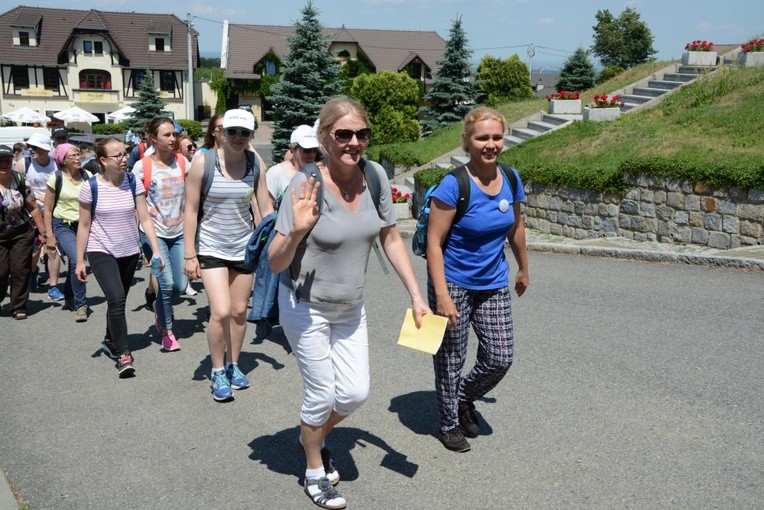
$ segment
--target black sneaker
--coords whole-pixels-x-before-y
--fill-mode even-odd
[[[153,311],[153,305],[156,299],[156,293],[151,293],[148,288],[147,288],[144,293],[145,300],[146,304],[146,309],[150,311]]]
[[[129,352],[120,356],[117,363],[118,374],[120,378],[124,378],[133,376],[135,372],[135,369],[133,365],[133,357]]]
[[[446,432],[441,432],[439,435],[439,439],[444,446],[449,450],[461,453],[469,451],[471,447],[469,443],[465,438],[463,433],[460,427],[456,427]]]
[[[326,477],[321,478],[305,480],[304,492],[308,495],[315,504],[323,508],[330,509],[345,509],[347,505],[346,501]]]
[[[478,419],[475,412],[475,405],[471,402],[460,402],[458,406],[458,419],[464,435],[469,438],[474,438],[478,436],[480,429]]]

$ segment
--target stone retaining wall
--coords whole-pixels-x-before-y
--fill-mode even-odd
[[[633,176],[626,174],[626,180],[631,187],[625,196],[592,192],[564,186],[547,186],[530,183],[526,185],[525,221],[529,227],[542,232],[578,239],[620,236],[639,241],[695,244],[718,249],[726,249],[752,245],[761,245],[764,240],[764,191],[716,188],[703,183],[682,182],[662,177],[648,176]]]

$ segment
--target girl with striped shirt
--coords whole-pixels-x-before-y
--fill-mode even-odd
[[[106,138],[96,143],[96,156],[102,170],[100,174],[81,187],[79,197],[79,221],[77,237],[77,260],[76,273],[79,280],[85,283],[87,278],[85,259],[86,251],[90,267],[107,300],[107,326],[102,348],[109,357],[116,360],[119,377],[130,377],[135,371],[127,337],[127,322],[125,314],[125,302],[136,268],[140,253],[138,233],[135,218],[136,212],[155,254],[160,254],[154,227],[146,205],[146,193],[143,183],[127,172],[127,154],[123,143],[115,138]],[[97,192],[95,197],[92,190],[94,184]],[[96,205],[92,207],[95,198]]]
[[[256,154],[247,154],[254,129],[254,116],[248,111],[236,109],[227,111],[223,120],[224,143],[194,160],[186,181],[186,199],[184,223],[185,273],[190,278],[201,278],[208,296],[210,311],[207,336],[212,364],[211,383],[213,398],[218,401],[231,401],[234,397],[232,389],[243,389],[249,387],[249,382],[237,365],[246,330],[246,316],[248,300],[253,287],[253,270],[244,264],[245,250],[255,222],[273,211],[273,204],[267,188],[263,160]],[[215,166],[209,190],[201,201],[203,177],[206,158],[214,158]],[[200,221],[198,214],[202,201]]]

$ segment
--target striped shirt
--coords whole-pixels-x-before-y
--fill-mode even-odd
[[[243,178],[239,180],[230,180],[223,175],[218,161],[211,186],[202,206],[202,219],[199,226],[199,232],[197,240],[197,254],[205,256],[212,256],[220,259],[234,261],[243,261],[248,240],[253,230],[253,218],[251,212],[251,203],[254,181],[253,169],[249,167]]]
[[[91,226],[86,251],[107,253],[118,259],[140,253],[139,245],[138,230],[135,217],[135,204],[127,178],[124,178],[120,186],[116,187],[103,183],[100,179],[96,179],[98,186],[98,198],[95,212],[91,220]],[[80,191],[79,200],[82,205],[90,207],[92,196],[90,184],[85,184]],[[145,190],[142,182],[136,179],[136,195],[145,194]]]

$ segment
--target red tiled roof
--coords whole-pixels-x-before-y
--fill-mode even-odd
[[[162,14],[89,10],[57,9],[18,6],[0,15],[0,63],[5,64],[57,66],[59,61],[59,55],[68,50],[68,41],[73,34],[84,32],[105,32],[116,44],[118,50],[131,68],[159,70],[186,69],[188,60],[186,23],[173,14]],[[22,47],[12,45],[13,27],[39,27],[38,47]],[[149,33],[170,33],[172,51],[159,52],[149,51]],[[198,67],[198,33],[193,29],[192,51],[194,67]]]
[[[435,73],[439,68],[437,61],[442,59],[445,48],[445,42],[436,32],[359,29],[343,27],[337,28],[324,28],[323,33],[331,43],[340,42],[357,43],[360,49],[375,67],[377,71],[387,70],[400,71],[417,56]],[[263,58],[271,48],[278,55],[283,58],[287,56],[289,49],[287,38],[294,34],[294,26],[251,25],[230,24],[228,29],[226,77],[248,79],[257,77],[253,73],[253,66]]]

